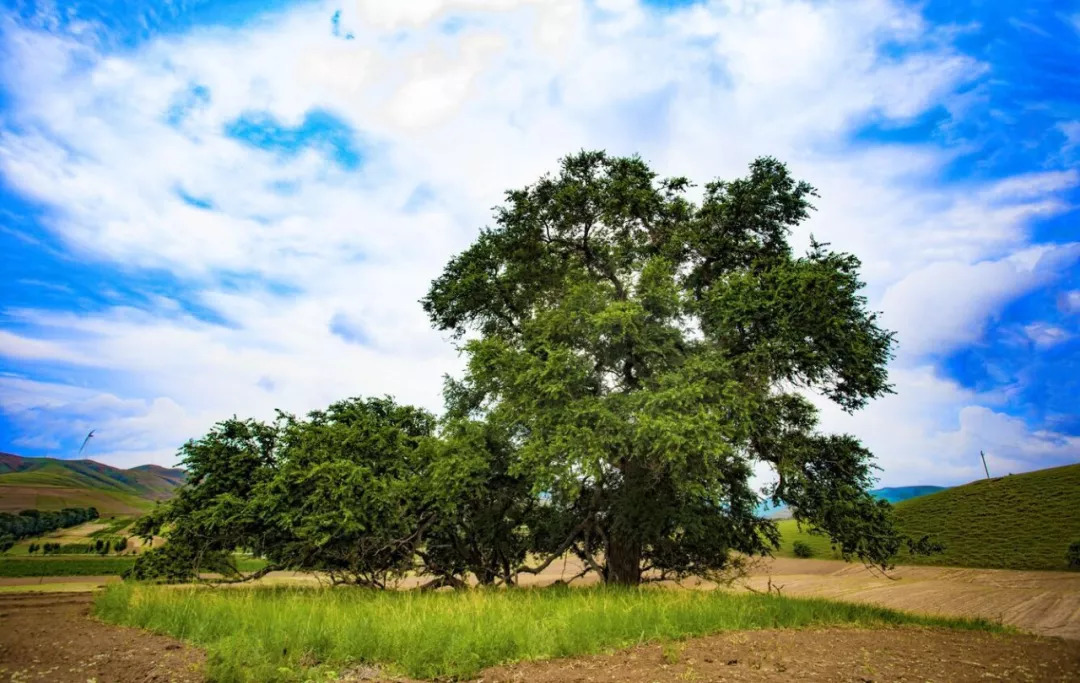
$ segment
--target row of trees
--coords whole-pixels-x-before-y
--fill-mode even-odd
[[[93,507],[86,508],[67,508],[57,511],[44,511],[32,509],[24,510],[16,514],[0,512],[0,552],[6,551],[18,540],[42,535],[59,529],[72,527],[99,518],[99,512]]]
[[[93,543],[73,543],[63,544],[56,542],[47,542],[43,544],[31,543],[28,547],[28,554],[32,555],[40,551],[43,555],[58,554],[92,554],[107,555],[111,550],[120,553],[127,549],[128,543],[126,536],[116,538],[95,539]]]
[[[819,433],[815,400],[831,401],[849,412],[890,391],[885,370],[894,339],[865,307],[857,259],[811,239],[808,252],[796,256],[788,240],[791,230],[808,217],[815,190],[773,158],[757,159],[745,178],[708,183],[695,204],[687,178],[660,179],[642,160],[586,151],[563,160],[558,174],[511,193],[473,245],[452,259],[421,302],[435,327],[452,335],[468,362],[464,378],[446,380],[443,417],[384,398],[346,400],[302,418],[282,413],[274,423],[229,419],[180,450],[189,478],[176,497],[139,523],[141,534],[166,533],[169,544],[140,558],[134,576],[185,579],[213,569],[239,578],[229,554],[240,547],[270,560],[267,567],[325,572],[335,580],[377,586],[406,571],[422,570],[438,584],[460,585],[471,575],[483,583],[509,583],[569,553],[608,582],[633,585],[649,577],[715,576],[728,570],[735,557],[766,554],[779,542],[776,524],[756,514],[761,499],[788,505],[798,521],[827,536],[844,556],[885,567],[902,547],[925,551],[926,540],[905,539],[894,529],[889,504],[871,498],[872,456],[853,436]],[[750,480],[762,467],[772,473],[772,483],[757,491]]]

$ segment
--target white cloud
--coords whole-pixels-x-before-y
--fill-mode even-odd
[[[1039,348],[1048,348],[1069,340],[1071,336],[1069,332],[1059,326],[1050,324],[1043,322],[1037,322],[1024,326],[1024,334]]]
[[[1058,308],[1064,312],[1074,314],[1080,312],[1080,290],[1070,290],[1060,294],[1058,301]]]
[[[956,485],[984,477],[979,453],[984,450],[994,476],[1077,462],[1080,445],[1080,437],[1069,437],[1046,430],[1032,430],[1021,420],[994,409],[1006,397],[1002,394],[977,394],[941,377],[929,365],[893,370],[891,377],[897,393],[878,400],[856,415],[848,415],[823,400],[817,402],[822,411],[822,426],[827,430],[857,434],[874,453],[883,469],[880,475],[882,485]]]
[[[945,354],[959,347],[980,340],[986,324],[1004,304],[1033,289],[1053,281],[1064,270],[1080,259],[1080,244],[1030,247],[1001,259],[967,263],[960,261],[941,261],[924,266],[889,287],[882,298],[885,324],[898,333],[901,360],[922,357],[928,354]]]
[[[895,125],[938,105],[961,112],[957,92],[987,68],[950,47],[950,31],[928,26],[910,6],[894,2],[712,2],[662,14],[629,2],[458,0],[391,3],[372,0],[346,5],[340,23],[356,40],[332,39],[328,19],[338,6],[305,4],[238,29],[197,29],[112,56],[99,55],[91,43],[6,25],[0,74],[15,97],[0,126],[0,172],[16,189],[54,209],[47,225],[78,257],[130,269],[161,269],[180,281],[187,301],[227,322],[219,325],[186,313],[183,303],[162,297],[147,305],[79,314],[16,310],[21,332],[3,332],[0,353],[20,361],[52,361],[108,373],[89,388],[4,378],[4,408],[25,428],[76,434],[91,422],[102,425],[101,456],[111,461],[168,460],[178,444],[232,413],[269,417],[275,407],[301,412],[349,395],[386,393],[438,410],[441,375],[461,367],[451,346],[430,328],[417,302],[449,256],[469,243],[505,190],[531,182],[560,156],[584,147],[641,154],[662,172],[689,176],[699,182],[739,174],[756,155],[776,154],[822,190],[818,212],[794,240],[806,245],[809,232],[863,258],[872,301],[901,332],[900,405],[918,438],[902,440],[901,422],[876,407],[842,425],[873,440],[889,473],[929,471],[938,447],[966,453],[965,423],[940,423],[935,408],[954,418],[990,399],[965,393],[920,365],[918,355],[972,340],[1003,302],[1053,277],[1070,248],[1039,251],[1028,246],[1029,222],[1065,209],[1057,194],[1079,182],[1076,173],[1040,173],[979,184],[942,184],[940,174],[958,151],[927,145],[847,144],[851,128],[869,121]],[[224,136],[224,126],[247,112],[268,112],[284,125],[297,126],[314,109],[329,111],[357,130],[365,160],[360,172],[348,172],[311,150],[286,159]],[[168,112],[196,84],[210,95],[173,126]],[[363,344],[334,334],[335,321],[363,331]],[[439,23],[460,11],[466,18],[451,35]],[[210,201],[213,210],[192,207],[177,192]],[[408,201],[420,187],[431,199],[416,209]],[[224,274],[245,273],[245,288],[226,283]],[[959,459],[941,477],[968,476]]]

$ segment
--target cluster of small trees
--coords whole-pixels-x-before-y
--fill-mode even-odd
[[[86,508],[65,508],[58,511],[24,510],[16,514],[0,512],[0,552],[6,551],[18,540],[42,535],[58,529],[72,527],[99,518],[99,512],[93,507]]]
[[[408,571],[423,571],[438,584],[460,586],[471,576],[484,584],[509,583],[570,553],[606,581],[632,585],[649,578],[722,575],[737,557],[769,553],[779,541],[776,523],[755,513],[762,498],[788,505],[799,522],[827,536],[843,556],[886,567],[905,541],[893,526],[890,506],[869,496],[873,457],[854,437],[819,433],[813,393],[851,412],[890,390],[885,371],[894,341],[865,307],[857,259],[812,240],[804,255],[795,255],[787,237],[808,216],[815,191],[775,159],[757,159],[745,178],[709,183],[695,204],[686,178],[660,179],[642,160],[586,151],[563,160],[558,174],[506,194],[506,203],[472,246],[452,259],[421,302],[435,327],[453,335],[468,362],[464,378],[446,381],[443,417],[385,398],[349,399],[303,417],[281,413],[275,422],[229,419],[180,449],[189,477],[175,497],[138,522],[138,534],[166,534],[169,543],[140,557],[131,576],[186,580],[206,570],[241,578],[230,557],[240,547],[268,559],[267,571],[277,568],[323,572],[334,580],[378,587]],[[761,490],[750,485],[755,466],[770,469],[774,479]],[[915,552],[925,542],[905,539]]]

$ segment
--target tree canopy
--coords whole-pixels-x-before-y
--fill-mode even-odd
[[[507,194],[505,204],[471,247],[452,259],[422,302],[434,325],[457,336],[468,359],[466,383],[490,417],[512,425],[519,451],[516,470],[534,473],[534,489],[550,493],[552,506],[574,517],[572,548],[610,581],[637,584],[645,567],[677,575],[722,570],[732,552],[763,554],[778,537],[773,523],[754,514],[759,499],[749,482],[756,462],[771,464],[779,480],[768,496],[791,506],[796,518],[828,534],[845,553],[885,564],[899,545],[884,508],[868,496],[872,456],[853,437],[818,434],[816,411],[805,392],[818,392],[850,411],[889,391],[885,372],[893,336],[879,327],[860,292],[859,260],[814,241],[807,254],[795,255],[788,241],[790,231],[808,216],[815,190],[774,158],[757,159],[743,179],[707,183],[700,205],[688,200],[689,180],[658,177],[642,160],[586,151],[563,159],[559,173]]]
[[[757,514],[762,498],[789,505],[796,519],[830,538],[846,557],[886,567],[905,540],[893,528],[889,505],[871,498],[873,456],[852,436],[820,433],[814,394],[853,412],[890,390],[885,369],[894,342],[862,297],[858,259],[812,240],[806,253],[796,254],[789,242],[791,231],[808,217],[815,191],[774,158],[757,159],[743,179],[709,182],[696,203],[686,178],[660,178],[639,158],[584,152],[563,159],[559,171],[507,196],[472,246],[451,259],[421,302],[436,328],[451,333],[468,361],[464,378],[446,380],[446,410],[441,419],[388,398],[346,400],[302,418],[281,414],[275,423],[230,419],[180,450],[190,476],[175,498],[142,521],[141,532],[167,531],[168,546],[140,560],[135,575],[186,578],[210,567],[235,576],[228,554],[241,547],[267,558],[271,567],[320,571],[336,580],[378,586],[415,568],[433,577],[435,585],[462,585],[467,579],[508,584],[570,552],[609,582],[635,584],[645,577],[719,576],[737,556],[767,554],[779,540],[775,523]],[[756,491],[751,478],[766,467],[776,482]]]

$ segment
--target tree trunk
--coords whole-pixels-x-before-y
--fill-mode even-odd
[[[632,535],[617,529],[612,529],[606,551],[606,567],[605,582],[611,584],[634,586],[640,585],[641,580],[641,550],[640,541]]]

